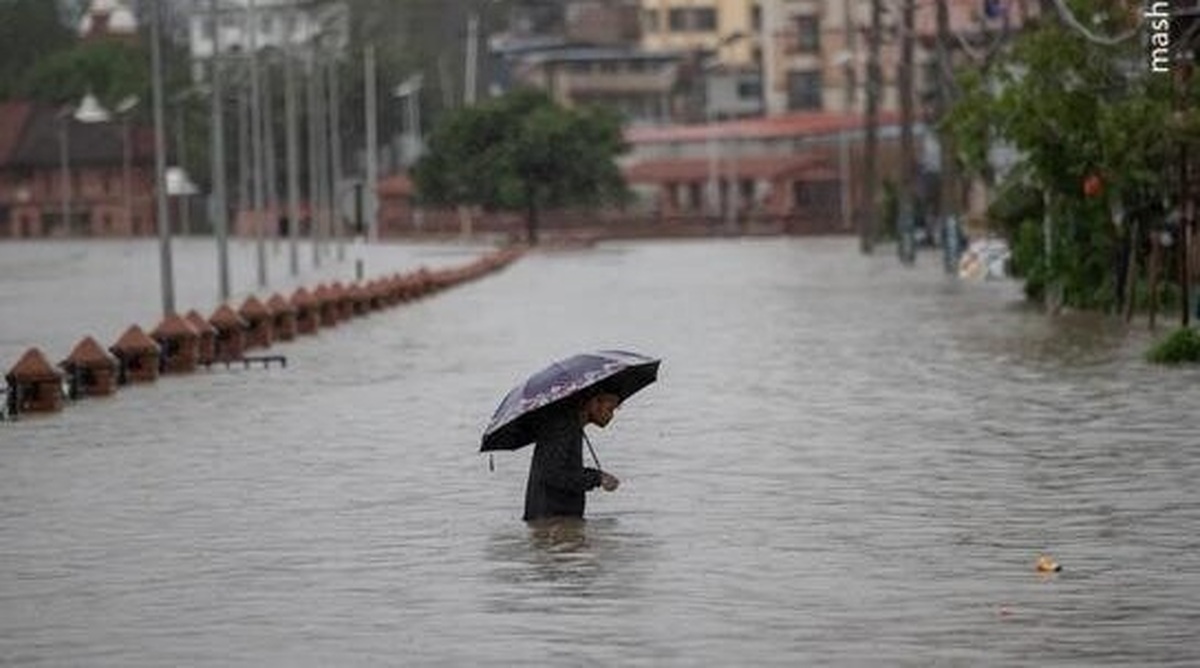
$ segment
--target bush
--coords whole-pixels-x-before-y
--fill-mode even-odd
[[[1148,361],[1160,364],[1177,364],[1189,362],[1200,362],[1200,332],[1190,328],[1180,328],[1153,346],[1147,354]]]

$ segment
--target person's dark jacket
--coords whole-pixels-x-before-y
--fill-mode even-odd
[[[583,517],[586,492],[599,486],[601,482],[600,470],[583,467],[582,456],[583,427],[576,410],[551,411],[535,428],[535,445],[527,485],[524,521],[558,516]]]

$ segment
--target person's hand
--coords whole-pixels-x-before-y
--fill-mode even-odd
[[[620,483],[619,479],[612,475],[606,472],[601,472],[601,486],[606,491],[611,492],[617,489]]]

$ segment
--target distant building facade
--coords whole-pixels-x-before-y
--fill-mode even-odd
[[[218,43],[224,58],[250,52],[252,45],[261,51],[281,50],[288,46],[298,47],[311,44],[320,38],[325,40],[330,48],[343,50],[348,42],[348,6],[344,3],[313,0],[216,0],[196,0],[188,21],[188,47],[193,66],[193,79],[199,81],[205,78],[205,63],[213,57],[214,43]]]
[[[0,103],[0,238],[62,237],[69,236],[121,237],[154,235],[156,228],[154,207],[153,135],[149,128],[125,126],[122,122],[82,123],[54,107],[23,101]]]
[[[138,38],[138,23],[135,13],[120,0],[91,0],[79,22],[78,33],[83,41],[111,41],[136,42]]]
[[[488,42],[494,69],[491,73],[492,93],[498,94],[516,87],[535,87],[546,91],[558,102],[566,106],[595,105],[611,108],[630,124],[660,124],[676,122],[686,116],[690,98],[689,85],[693,70],[687,52],[645,48],[640,44],[641,32],[639,5],[633,0],[576,0],[562,3],[533,2],[520,4],[510,12],[508,32],[492,36]]]

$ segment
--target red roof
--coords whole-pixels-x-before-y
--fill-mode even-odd
[[[109,350],[118,351],[131,354],[144,353],[157,353],[159,350],[158,344],[152,339],[137,325],[131,325],[126,331]]]
[[[275,293],[269,299],[266,306],[273,314],[288,313],[294,313],[297,308],[284,297],[280,293]]]
[[[300,286],[293,294],[291,298],[292,304],[299,308],[310,307],[314,302],[314,300],[310,293],[304,288]]]
[[[175,314],[167,316],[153,331],[152,334],[155,338],[196,338],[199,334],[193,325],[185,318]]]
[[[12,368],[5,377],[25,382],[51,381],[59,379],[60,375],[49,363],[42,352],[37,348],[29,348]]]
[[[632,144],[668,143],[690,141],[694,142],[729,138],[750,139],[781,138],[795,138],[824,135],[865,128],[867,119],[863,115],[826,112],[800,112],[782,115],[702,124],[636,127],[628,128],[625,132],[625,140]],[[899,123],[900,116],[898,112],[881,112],[880,125],[895,125]]]
[[[415,191],[415,186],[411,178],[405,173],[400,173],[380,180],[378,187],[378,194],[382,196],[397,196],[404,197],[411,196]]]
[[[62,364],[72,364],[78,367],[92,368],[96,367],[111,368],[115,363],[111,357],[92,336],[87,336],[78,343]]]
[[[219,330],[241,329],[247,327],[247,324],[243,318],[228,305],[224,304],[216,309],[210,319],[210,323]]]
[[[721,176],[735,174],[739,178],[750,178],[771,181],[787,178],[815,181],[836,178],[834,171],[825,166],[824,158],[816,155],[792,156],[749,156],[739,158],[735,161],[727,159],[719,163],[717,167]],[[623,173],[628,181],[638,183],[691,182],[708,180],[712,166],[707,158],[666,158],[641,161],[626,168]]]
[[[193,309],[188,312],[185,316],[188,322],[193,328],[197,332],[201,335],[208,334],[215,334],[217,330],[198,312]]]
[[[271,311],[256,297],[252,295],[247,297],[238,311],[239,315],[248,320],[268,318],[272,316]]]
[[[12,155],[25,131],[26,123],[33,109],[33,105],[26,101],[0,102],[0,165],[8,164]]]

